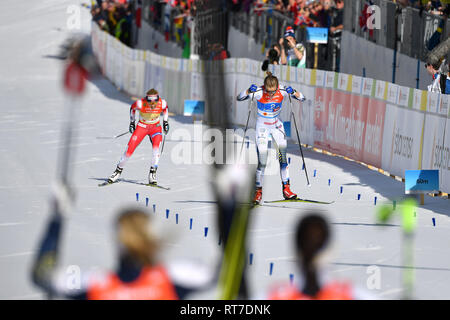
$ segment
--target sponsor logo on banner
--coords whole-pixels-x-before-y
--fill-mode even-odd
[[[398,95],[398,99],[397,104],[401,105],[402,106],[408,106],[409,94],[410,89],[406,87],[400,86],[399,85]]]
[[[435,168],[445,170],[450,170],[450,150],[449,146],[445,146],[444,144],[444,140],[439,137],[434,136],[433,143],[432,163],[432,167]]]
[[[438,106],[439,98],[440,94],[435,92],[429,92],[427,96],[427,111],[430,112],[437,113],[438,111]]]
[[[388,83],[388,87],[387,100],[388,101],[394,104],[397,103],[398,95],[398,85],[390,83]]]
[[[337,88],[341,90],[346,91],[347,89],[348,83],[348,79],[349,75],[347,74],[339,73],[338,78],[338,86]]]
[[[352,80],[352,92],[355,93],[360,94],[362,89],[362,77],[357,76],[353,75]]]
[[[376,84],[375,97],[379,99],[383,99],[384,101],[384,94],[386,82],[382,81],[376,81]]]
[[[440,169],[442,167],[441,174],[441,188],[443,192],[450,193],[450,139],[447,135],[442,147],[438,145],[436,152],[435,157]],[[446,125],[446,134],[450,132],[450,120],[447,118]]]
[[[384,130],[383,145],[382,168],[393,174],[404,177],[404,170],[414,170],[420,168],[422,159],[421,150],[421,139],[423,130],[424,118],[424,114],[410,109],[405,109],[388,103],[386,111]]]
[[[369,104],[370,98],[343,92],[334,91],[329,89],[316,88],[316,94],[314,108],[314,144],[320,147],[339,154],[344,155],[356,160],[364,161],[373,165],[380,166],[381,162],[383,132],[385,112],[385,104],[381,101],[374,101]]]
[[[443,115],[447,115],[449,111],[449,104],[450,102],[449,95],[441,95],[439,104],[438,113]]]
[[[364,139],[364,151],[362,157],[362,161],[366,163],[371,164],[377,167],[381,167],[381,162],[383,134],[385,117],[386,109],[386,102],[370,98],[368,98],[368,107],[366,123],[366,129]]]
[[[324,86],[325,76],[325,72],[322,70],[316,70],[316,84],[314,85],[322,87]]]
[[[367,78],[363,78],[362,94],[366,96],[371,96],[372,93],[373,79]]]
[[[427,114],[425,123],[424,136],[428,138],[424,140],[423,150],[423,154],[422,169],[440,169],[449,170],[448,155],[449,157],[448,148],[446,148],[444,144],[446,138],[445,134],[447,119],[443,117],[437,115]]]
[[[356,106],[351,105],[351,96],[347,94],[337,92],[334,93],[336,104],[329,103],[327,127],[325,131],[326,135],[326,140],[338,144],[349,147],[355,150],[355,152],[359,152],[362,148],[363,136],[365,125],[362,114],[361,109]]]
[[[326,74],[325,79],[326,77],[325,83],[325,87],[328,88],[333,88],[334,86],[335,72],[332,72],[328,71],[324,74]]]
[[[417,110],[421,110],[421,103],[422,91],[418,89],[414,89],[413,98],[413,108]]]

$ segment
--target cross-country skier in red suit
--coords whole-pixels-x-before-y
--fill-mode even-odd
[[[163,129],[165,134],[167,134],[169,130],[168,117],[168,108],[166,100],[161,98],[155,89],[151,89],[147,93],[146,97],[133,103],[130,109],[130,123],[129,130],[132,135],[128,143],[127,148],[121,158],[114,173],[108,178],[108,183],[114,183],[120,176],[126,163],[133,153],[136,148],[146,136],[149,136],[150,142],[152,143],[153,151],[152,161],[149,176],[149,184],[157,184],[156,173],[160,156],[160,144],[162,140],[162,133],[160,121],[160,115],[163,111]],[[136,128],[135,124],[135,116],[136,110],[139,111],[140,118]]]

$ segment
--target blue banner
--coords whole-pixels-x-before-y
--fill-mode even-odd
[[[327,44],[328,42],[328,28],[308,27],[306,28],[307,32],[307,42],[314,43],[323,44]]]
[[[439,192],[439,170],[405,170],[405,194],[435,193]]]
[[[184,114],[185,116],[198,115],[203,115],[204,113],[205,108],[204,105],[204,101],[192,100],[185,100],[184,103]]]

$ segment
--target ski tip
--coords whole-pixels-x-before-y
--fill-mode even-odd
[[[311,186],[310,182],[308,185],[307,183],[307,187],[311,187]]]

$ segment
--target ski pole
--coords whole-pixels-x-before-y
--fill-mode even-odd
[[[243,138],[242,145],[241,143],[241,148],[239,156],[239,160],[240,159],[242,152],[245,140],[246,132],[248,128],[249,119],[251,114],[253,101],[254,97],[254,92],[252,95],[252,99],[251,99],[249,111],[244,133]]]
[[[295,116],[292,110],[292,101],[290,95],[289,96],[290,105],[291,113],[291,118],[295,119],[294,120],[294,123],[298,140],[300,151],[302,158],[304,168],[308,186],[310,185],[310,184],[307,171],[306,164],[305,162],[303,153],[300,139],[296,122]]]
[[[115,139],[119,137],[123,136],[129,133],[129,131],[126,131],[126,132],[110,137],[95,137],[98,139]]]

